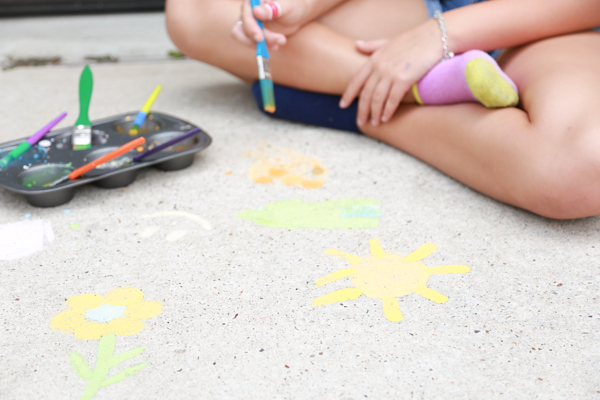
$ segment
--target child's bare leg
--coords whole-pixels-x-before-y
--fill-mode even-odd
[[[574,218],[600,214],[600,114],[600,34],[588,32],[543,40],[514,51],[500,65],[515,82],[521,91],[522,109],[489,110],[473,103],[448,106],[402,106],[391,122],[376,127],[364,125],[365,133],[388,143],[421,159],[469,186],[496,199],[552,218]],[[355,52],[353,40],[317,23],[304,28],[289,40],[288,44],[273,57],[273,69],[280,72],[274,77],[278,83],[303,89],[340,94],[363,61],[362,56]],[[227,70],[247,80],[254,80],[256,73],[254,51],[230,39],[229,31],[239,14],[239,2],[235,0],[191,2],[198,11],[186,10],[179,15],[175,12],[168,13],[170,32],[176,44],[189,55]],[[167,3],[171,9],[173,4],[182,5],[190,0]]]
[[[422,0],[379,0],[377,7],[367,5],[364,0],[350,0],[321,18],[322,22],[314,22],[306,25],[277,51],[271,52],[271,64],[275,83],[306,90],[336,94],[341,94],[354,74],[368,58],[356,51],[354,38],[380,38],[407,31],[428,18]],[[256,80],[257,70],[254,49],[240,43],[232,37],[230,31],[240,14],[240,0],[169,0],[167,4],[167,26],[170,36],[179,49],[189,56],[225,70],[248,82]],[[388,25],[365,23],[380,17],[389,18],[392,13],[405,16]],[[343,20],[353,9],[355,14],[364,16],[363,24],[344,25]],[[341,29],[345,25],[353,28],[344,28],[345,35],[326,24]]]
[[[523,110],[512,108],[491,111],[478,105],[462,104],[447,106],[401,106],[391,122],[377,127],[365,125],[364,129],[367,134],[388,143],[421,159],[467,185],[498,200],[553,218],[575,218],[600,214],[600,84],[600,33],[589,32],[553,38],[534,43],[508,53],[499,63],[520,88]]]

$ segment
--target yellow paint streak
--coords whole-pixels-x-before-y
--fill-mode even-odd
[[[394,296],[389,298],[384,298],[382,303],[384,314],[389,321],[396,322],[400,321],[404,318],[399,307],[398,301]]]
[[[93,309],[99,307],[105,303],[104,297],[98,294],[89,293],[76,296],[69,297],[67,302],[70,307],[75,310],[84,310]]]
[[[362,292],[358,289],[354,288],[345,288],[327,294],[313,300],[312,304],[314,307],[351,300],[355,299],[361,296]]]
[[[141,290],[134,287],[120,287],[108,292],[106,295],[106,303],[113,305],[130,305],[138,302],[142,300],[143,296],[143,292]]]
[[[347,253],[341,252],[341,251],[334,248],[331,248],[327,250],[326,249],[325,254],[331,255],[335,257],[346,261],[350,263],[351,264],[356,265],[362,262],[364,260],[363,259],[357,256]]]
[[[160,314],[162,311],[163,305],[158,301],[143,301],[131,305],[126,308],[124,312],[125,316],[138,319],[145,319],[152,318]]]
[[[146,215],[142,215],[141,218],[146,219],[161,217],[183,217],[188,218],[198,223],[203,229],[208,230],[212,229],[211,225],[204,219],[198,215],[183,211],[165,211],[167,212],[162,212],[151,214]]]
[[[382,258],[386,257],[386,254],[384,250],[381,245],[380,239],[379,238],[369,239],[370,250],[371,254],[376,258]]]
[[[79,340],[96,340],[111,332],[108,328],[108,324],[102,324],[95,321],[87,321],[75,329],[74,333],[74,337]]]
[[[86,294],[70,297],[67,302],[71,308],[54,316],[50,322],[51,329],[73,334],[78,340],[96,340],[112,333],[119,336],[127,336],[137,334],[145,327],[141,320],[155,317],[162,312],[162,304],[158,301],[143,301],[143,292],[135,287],[120,287],[108,292],[105,296],[94,294]],[[101,323],[87,319],[86,311],[95,309],[105,304],[125,306],[124,316],[112,319],[106,323]]]
[[[342,269],[315,281],[318,287],[345,277],[350,277],[354,288],[342,289],[322,296],[312,301],[314,306],[329,304],[355,298],[362,294],[368,297],[381,299],[385,316],[391,321],[399,321],[404,319],[399,307],[397,298],[413,293],[416,293],[436,303],[443,303],[447,301],[448,297],[426,286],[430,276],[434,275],[469,272],[470,268],[463,265],[447,265],[428,268],[421,260],[435,251],[438,246],[431,243],[426,243],[410,254],[405,257],[395,254],[386,254],[382,247],[379,239],[371,239],[369,243],[372,256],[364,259],[333,248],[329,249],[324,253],[345,260],[356,267]]]
[[[435,251],[439,246],[431,243],[426,243],[410,254],[408,256],[404,257],[404,261],[409,262],[415,261],[419,261],[428,256]]]
[[[81,325],[86,322],[85,313],[83,310],[78,310],[70,309],[56,315],[50,322],[51,329],[61,331],[64,333],[73,333]]]
[[[428,268],[427,271],[430,275],[448,274],[455,273],[467,273],[471,270],[468,266],[462,265],[443,265],[445,266],[440,266]]]
[[[356,272],[356,268],[349,268],[345,269],[339,270],[315,281],[316,286],[319,287],[334,281],[347,277],[351,276]]]
[[[140,332],[144,329],[144,325],[139,319],[128,317],[122,317],[111,320],[108,324],[109,332],[111,332],[118,336],[129,336],[134,335]]]
[[[438,292],[423,285],[414,288],[414,292],[428,299],[440,304],[446,302],[448,299],[448,297]]]

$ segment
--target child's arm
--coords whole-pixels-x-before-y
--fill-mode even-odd
[[[600,0],[565,1],[561,0],[494,0],[463,7],[444,13],[448,34],[449,50],[458,54],[473,49],[489,50],[514,46],[527,43],[547,37],[588,29],[600,25]],[[360,124],[372,120],[374,125],[390,120],[400,102],[412,85],[441,60],[443,54],[440,29],[437,22],[434,18],[412,30],[388,41],[358,43],[358,49],[373,55],[353,78],[342,96],[341,107],[347,106],[360,94],[357,119]]]
[[[448,11],[444,15],[448,31],[448,39],[450,50],[458,54],[473,49],[478,49],[487,51],[502,48],[512,47],[548,37],[589,29],[600,26],[600,0],[579,0],[575,1],[553,0],[497,0],[484,2]]]

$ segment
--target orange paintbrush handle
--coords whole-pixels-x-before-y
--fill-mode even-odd
[[[95,160],[81,167],[76,169],[69,174],[69,179],[71,180],[75,179],[84,174],[92,170],[97,166],[107,162],[122,155],[139,146],[145,143],[145,137],[141,137],[134,140]]]

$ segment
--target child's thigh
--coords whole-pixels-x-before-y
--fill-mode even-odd
[[[544,175],[554,187],[554,195],[563,197],[564,209],[571,205],[581,211],[572,215],[597,215],[600,211],[600,112],[600,32],[583,32],[546,39],[508,51],[505,57],[500,59],[500,63],[507,74],[514,79],[519,89],[523,108],[527,113],[532,129],[526,134],[536,143],[526,154],[536,161],[532,168],[545,171]]]
[[[520,92],[521,106],[528,114],[533,125],[560,135],[568,130],[572,135],[578,130],[594,130],[596,136],[600,134],[600,67],[600,33],[590,31],[545,39],[513,49],[509,49],[498,60],[502,68],[516,83]]]
[[[423,0],[347,0],[338,6],[319,18],[319,22],[351,38],[368,40],[373,39],[389,38],[410,30],[428,19],[427,9]]]

